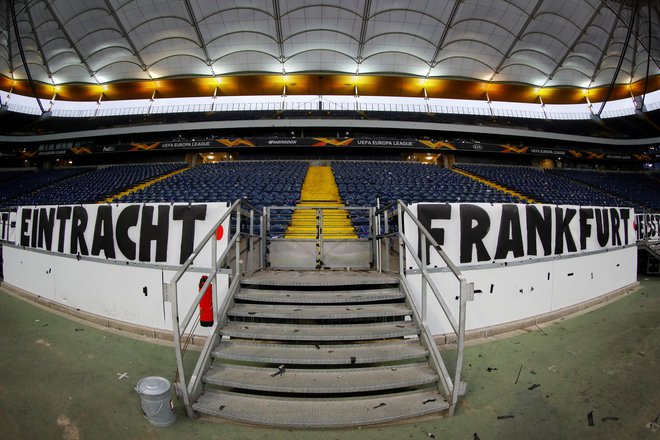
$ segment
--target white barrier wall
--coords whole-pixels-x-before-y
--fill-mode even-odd
[[[525,205],[457,204],[419,204],[410,207],[457,266],[469,283],[473,281],[475,290],[474,301],[468,302],[466,329],[472,330],[499,325],[549,313],[593,299],[636,282],[637,258],[632,210],[625,208]],[[428,270],[454,316],[458,316],[458,282],[435,251],[430,248]],[[420,252],[416,227],[410,218],[405,218],[405,234],[414,249],[407,249],[408,273],[406,277],[415,287],[414,291],[421,292],[421,276],[409,252]],[[429,325],[433,334],[445,334],[453,332],[438,302],[429,298]]]
[[[104,317],[141,326],[170,331],[172,327],[170,304],[164,301],[163,282],[169,282],[174,275],[180,261],[184,261],[226,211],[228,205],[215,203],[188,205],[85,205],[73,207],[57,207],[21,208],[18,212],[15,235],[16,243],[3,245],[4,261],[4,282],[57,303]],[[186,274],[178,283],[179,310],[186,313],[197,294],[201,272]],[[194,268],[210,268],[210,246],[206,246],[201,255],[196,259]],[[219,275],[218,280],[218,299],[222,299],[228,291],[228,275]],[[78,217],[86,217],[86,227],[70,218],[74,210],[78,208]],[[227,246],[227,233],[218,242],[218,256]],[[56,216],[58,212],[69,212],[69,222],[64,222]],[[145,207],[150,206],[149,219],[144,218]],[[41,222],[34,222],[36,212]],[[77,252],[70,252],[75,242]],[[98,216],[99,207],[106,211]],[[109,258],[108,253],[114,253],[114,258]],[[228,229],[228,221],[223,228]],[[123,221],[125,226],[117,225]]]

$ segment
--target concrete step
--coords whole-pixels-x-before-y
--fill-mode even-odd
[[[197,411],[204,414],[254,424],[285,427],[314,428],[323,428],[361,426],[411,418],[447,410],[449,405],[436,390],[424,390],[388,395],[381,395],[362,398],[282,398],[244,394],[239,394],[214,390],[205,390],[193,407]]]
[[[309,394],[325,393],[329,394],[350,393],[360,393],[416,387],[432,384],[438,381],[438,375],[432,371],[427,363],[421,363],[402,365],[355,368],[317,369],[299,369],[285,367],[283,371],[277,367],[253,367],[233,365],[224,365],[215,363],[209,371],[202,377],[205,383],[223,387],[278,393]]]
[[[408,316],[412,314],[412,310],[403,304],[396,304],[324,305],[320,306],[310,305],[284,305],[262,304],[235,304],[233,308],[227,313],[230,318],[251,318],[260,319],[267,318],[291,320],[341,320],[375,318],[386,318]]]
[[[354,233],[356,229],[348,225],[339,225],[333,226],[323,225],[323,236],[331,234],[337,234]],[[307,233],[312,232],[316,233],[316,225],[300,225],[292,224],[287,230],[287,234],[302,232]]]
[[[323,216],[326,217],[348,217],[348,210],[340,208],[336,209],[328,208],[322,208]],[[310,217],[315,218],[317,214],[317,210],[313,209],[298,209],[293,213],[293,217]]]
[[[351,221],[347,218],[328,218],[324,217],[321,226],[327,227],[332,226],[336,227],[343,226],[352,227]],[[302,219],[294,219],[290,224],[300,227],[306,227],[317,228],[317,219],[313,218],[304,218]]]
[[[366,270],[362,271],[331,270],[315,271],[277,270],[267,270],[255,273],[244,278],[240,283],[243,288],[251,286],[282,286],[288,289],[307,289],[321,286],[327,289],[337,289],[340,287],[347,289],[362,285],[367,285],[371,286],[376,285],[398,287],[399,283],[398,276]]]
[[[355,240],[359,237],[355,234],[341,234],[343,235],[335,234],[324,234],[324,240]],[[299,233],[293,234],[285,233],[284,237],[285,239],[308,240],[315,240],[316,238],[315,234],[307,233]]]
[[[268,340],[325,342],[330,341],[362,341],[400,338],[419,334],[419,330],[411,322],[397,321],[389,323],[341,325],[311,325],[277,324],[234,322],[228,322],[220,331],[221,335],[230,337],[257,340]]]
[[[234,296],[235,300],[246,301],[272,303],[309,304],[347,304],[364,303],[386,301],[395,301],[404,299],[405,295],[396,288],[388,288],[364,290],[348,290],[350,291],[334,290],[327,291],[321,290],[316,291],[298,290],[272,290],[243,288]]]
[[[213,357],[225,360],[278,365],[284,364],[293,365],[355,365],[372,364],[384,362],[399,362],[427,358],[428,350],[423,347],[416,338],[402,341],[388,342],[329,345],[305,344],[291,344],[255,342],[239,340],[222,340],[212,353]]]

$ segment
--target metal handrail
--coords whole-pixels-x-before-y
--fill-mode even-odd
[[[227,312],[233,301],[234,294],[240,284],[242,276],[241,257],[241,236],[247,237],[251,243],[248,249],[248,253],[254,252],[252,240],[263,238],[254,233],[254,214],[263,215],[246,201],[239,199],[232,204],[200,242],[169,282],[163,285],[166,293],[166,301],[171,302],[174,347],[175,351],[177,368],[177,377],[175,381],[175,386],[177,393],[182,399],[188,416],[192,418],[194,414],[191,403],[201,392],[201,381],[202,375],[209,363],[212,350],[219,338],[219,323],[226,321]],[[187,382],[183,361],[185,350],[181,345],[181,341],[199,306],[201,300],[210,285],[212,289],[214,321],[190,377],[190,382]],[[211,245],[211,267],[206,280],[193,301],[191,306],[181,321],[179,314],[177,284],[203,250],[210,243]],[[225,261],[234,251],[236,264],[229,266],[231,282],[227,294],[219,305],[217,299],[217,277]],[[217,238],[216,231],[227,219],[231,219],[231,215],[235,215],[235,230],[220,257],[217,256]],[[241,232],[241,225],[242,213],[245,209],[249,213],[250,221],[249,232]],[[188,335],[188,340],[194,336],[194,326]],[[259,268],[263,268],[263,260],[259,259]],[[261,223],[263,231],[263,217]]]
[[[461,376],[464,350],[465,330],[466,302],[472,299],[474,290],[473,283],[469,283],[422,224],[400,199],[375,211],[374,215],[379,224],[375,228],[375,235],[378,240],[396,236],[399,240],[399,279],[413,311],[414,319],[419,323],[422,340],[429,350],[430,362],[440,377],[439,389],[450,399],[449,416],[454,414],[459,395],[464,391]],[[456,366],[453,381],[450,376],[433,338],[427,323],[428,311],[427,285],[430,289],[457,337],[457,351]],[[427,269],[427,246],[432,247],[442,259],[459,283],[459,316],[457,321],[441,294],[440,290],[431,277]],[[422,303],[420,308],[412,292],[411,287],[405,275],[405,268],[404,259],[406,255],[405,250],[414,248],[403,232],[404,228],[403,218],[406,214],[414,223],[420,236],[421,258],[413,252],[409,253],[418,267],[422,280],[421,293]],[[398,230],[394,232],[389,231],[389,217],[397,215]],[[380,218],[382,214],[384,221],[384,231],[380,231]],[[378,261],[378,268],[382,268],[382,262]]]

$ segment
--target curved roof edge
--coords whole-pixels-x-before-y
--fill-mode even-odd
[[[35,83],[37,93],[41,99],[54,99],[68,101],[128,100],[133,99],[170,98],[216,96],[286,95],[337,95],[352,96],[356,93],[365,96],[419,97],[500,101],[528,103],[575,104],[604,101],[609,87],[582,88],[572,87],[541,87],[520,83],[500,83],[475,80],[376,75],[352,75],[317,73],[279,75],[267,74],[233,75],[210,77],[183,77],[148,80],[127,81],[95,85],[76,83],[54,85],[43,83]],[[660,90],[660,74],[628,85],[624,84],[615,85],[608,100],[614,100],[643,94],[645,89],[649,93]],[[0,74],[0,90],[27,96],[33,96],[28,80],[14,80]]]

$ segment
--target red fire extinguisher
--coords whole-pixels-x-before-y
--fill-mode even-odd
[[[199,303],[200,321],[200,325],[204,327],[211,327],[214,323],[213,313],[212,290],[212,286],[213,285],[209,284]],[[206,275],[200,277],[199,286],[200,291],[208,279]]]

